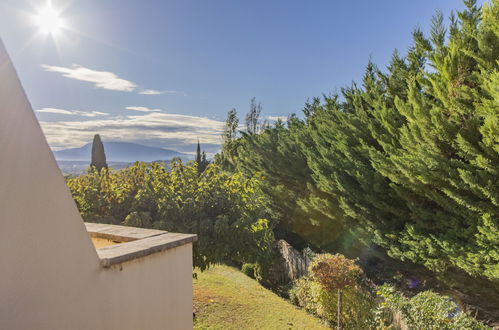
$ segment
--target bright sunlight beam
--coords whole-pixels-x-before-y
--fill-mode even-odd
[[[60,16],[60,12],[56,10],[51,6],[50,2],[48,2],[45,8],[43,8],[38,12],[34,18],[34,22],[38,26],[41,33],[46,34],[54,35],[58,33],[64,27],[64,23]]]

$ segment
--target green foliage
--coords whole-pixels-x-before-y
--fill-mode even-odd
[[[256,99],[257,98],[253,97],[250,104],[250,109],[246,116],[246,130],[248,134],[255,134],[259,132],[260,126],[260,114],[262,110],[262,108],[261,103],[256,104]]]
[[[206,169],[210,162],[207,159],[205,151],[201,152],[201,149],[200,144],[198,139],[196,156],[195,161],[197,165],[198,172],[201,173]]]
[[[241,272],[250,277],[254,279],[256,277],[255,274],[257,270],[257,266],[256,264],[244,263],[241,268]]]
[[[223,135],[222,134],[223,142],[227,143],[236,139],[238,124],[239,124],[239,120],[237,117],[237,113],[236,109],[231,109],[228,113],[224,128]]]
[[[257,178],[246,179],[241,173],[230,174],[222,171],[218,165],[209,165],[203,173],[199,174],[196,165],[185,165],[178,161],[173,161],[171,171],[166,171],[162,163],[137,163],[128,168],[117,171],[111,169],[100,172],[91,172],[83,176],[68,179],[68,185],[85,221],[94,222],[103,222],[160,229],[175,232],[198,234],[198,240],[194,245],[194,265],[203,269],[214,263],[235,262],[254,262],[265,263],[272,250],[273,235],[267,216],[267,201],[261,191],[261,181]]]
[[[478,322],[471,317],[460,311],[457,305],[449,298],[438,294],[432,291],[424,291],[409,299],[396,292],[392,286],[384,285],[379,288],[378,294],[383,298],[382,307],[402,313],[404,321],[410,330],[426,329],[433,330],[474,329],[490,329],[490,328]]]
[[[91,157],[91,162],[90,167],[96,169],[99,173],[103,168],[107,169],[106,156],[105,157],[104,147],[99,134],[96,134],[93,139]]]
[[[290,292],[290,297],[293,303],[304,308],[311,313],[318,316],[332,324],[337,324],[338,308],[338,295],[340,286],[342,295],[341,318],[342,326],[346,329],[368,329],[373,327],[375,316],[375,301],[370,293],[362,284],[362,278],[360,268],[354,264],[353,260],[346,259],[344,256],[323,254],[318,256],[312,262],[309,268],[310,272],[310,276],[306,276],[296,280]],[[334,270],[338,270],[339,276]]]
[[[215,155],[215,162],[224,168],[224,169],[234,171],[235,167],[234,161],[235,162],[237,150],[238,142],[236,138],[237,136],[237,130],[239,122],[236,109],[229,110],[222,135],[222,139],[223,143],[221,151]]]
[[[373,62],[368,63],[362,82],[343,89],[340,94],[313,100],[304,107],[304,121],[293,118],[286,124],[279,122],[257,134],[247,134],[223,147],[225,169],[242,171],[246,176],[262,175],[266,178],[262,189],[274,205],[273,217],[280,220],[280,226],[322,247],[345,251],[345,241],[360,249],[360,243],[381,245],[390,257],[422,265],[437,273],[461,269],[471,276],[485,278],[499,284],[499,91],[499,5],[497,0],[480,9],[473,0],[465,1],[467,8],[452,18],[449,28],[445,27],[441,12],[435,15],[428,38],[419,29],[413,32],[414,43],[405,57],[395,51],[386,72],[382,72]]]
[[[335,199],[330,195],[319,190],[313,185],[312,172],[308,167],[306,158],[300,146],[309,140],[304,123],[292,116],[286,124],[279,121],[272,127],[267,127],[258,134],[244,134],[240,139],[224,144],[222,151],[219,155],[217,162],[229,170],[237,170],[243,172],[247,177],[260,176],[264,178],[262,189],[272,202],[272,213],[274,219],[279,219],[279,228],[298,234],[314,244],[324,247],[334,242],[335,246],[342,243],[337,238],[346,230],[343,221],[343,213]]]
[[[432,270],[441,271],[451,266],[460,268],[473,275],[499,280],[499,254],[499,225],[498,221],[499,193],[497,182],[499,170],[499,155],[496,143],[490,145],[490,132],[485,132],[499,116],[498,100],[488,85],[491,73],[498,70],[499,53],[491,54],[499,42],[498,30],[489,34],[491,27],[486,20],[480,22],[480,11],[472,1],[467,1],[468,9],[458,15],[459,19],[453,27],[447,45],[436,34],[443,34],[442,19],[435,19],[433,29],[433,37],[423,43],[430,46],[425,52],[425,56],[435,72],[415,72],[407,84],[407,99],[397,98],[393,104],[404,124],[385,135],[391,138],[375,138],[381,148],[369,150],[370,161],[375,171],[388,180],[389,187],[405,205],[408,219],[402,226],[393,226],[377,238],[387,247],[391,255],[423,264]],[[380,120],[370,120],[369,125],[384,127],[385,131],[390,127]],[[416,46],[422,47],[423,40],[416,40]],[[494,134],[496,141],[499,133],[496,126]],[[492,100],[495,104],[492,108],[483,104],[489,105]],[[499,18],[497,14],[491,21],[496,22]]]
[[[305,105],[303,121],[293,116],[287,123],[278,122],[272,127],[266,126],[225,143],[217,161],[225,170],[245,173],[245,177],[263,176],[262,190],[273,205],[271,217],[279,221],[275,231],[298,234],[305,241],[331,251],[339,251],[354,257],[364,257],[367,251],[383,247],[382,259],[396,258],[417,273],[424,267],[451,289],[460,291],[467,302],[484,307],[496,318],[499,284],[499,88],[499,0],[492,0],[481,9],[474,0],[465,0],[465,10],[452,14],[447,27],[440,12],[434,16],[428,37],[418,28],[413,33],[413,44],[404,56],[395,51],[386,70],[381,70],[372,62],[368,62],[362,82],[342,89],[338,95],[328,95],[313,99]],[[479,302],[485,294],[492,303]]]

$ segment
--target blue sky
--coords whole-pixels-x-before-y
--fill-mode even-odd
[[[193,153],[197,137],[208,152],[217,152],[221,126],[228,110],[236,108],[242,120],[249,107],[250,99],[255,96],[263,105],[262,117],[274,118],[300,112],[308,98],[331,92],[360,79],[369,56],[382,68],[386,66],[395,47],[403,54],[411,44],[411,31],[418,26],[428,32],[431,17],[438,8],[448,17],[452,9],[463,9],[461,1],[441,0],[402,1],[398,0],[364,1],[315,0],[311,1],[279,0],[84,0],[52,0],[52,7],[58,10],[64,26],[56,35],[42,34],[33,17],[47,4],[46,0],[1,0],[0,5],[0,34],[7,48],[51,146],[56,149],[80,146],[91,141],[92,135],[99,132],[105,141],[119,140]]]

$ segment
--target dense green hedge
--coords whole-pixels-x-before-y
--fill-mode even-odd
[[[262,190],[273,200],[275,217],[289,230],[320,246],[336,249],[350,244],[350,250],[374,243],[383,247],[391,257],[420,264],[435,272],[457,269],[499,283],[499,88],[499,2],[494,0],[480,9],[473,0],[466,0],[467,9],[452,16],[449,26],[445,26],[441,13],[434,16],[430,36],[425,36],[419,29],[414,32],[414,42],[405,57],[395,51],[386,71],[379,70],[374,63],[369,63],[362,82],[343,89],[340,94],[315,99],[305,106],[303,120],[293,117],[286,123],[279,122],[272,127],[264,126],[258,135],[248,131],[238,139],[227,141],[217,161],[229,169],[241,170],[249,177],[260,174],[267,178]]]

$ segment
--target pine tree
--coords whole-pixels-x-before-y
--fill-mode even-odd
[[[106,162],[106,156],[104,151],[104,147],[99,135],[100,134],[95,134],[92,145],[91,162],[90,166],[95,169],[100,173],[103,168],[108,168],[108,166]]]
[[[250,109],[246,116],[246,129],[248,134],[256,134],[259,132],[259,128],[260,114],[262,110],[262,108],[261,103],[256,104],[256,99],[257,98],[253,97],[250,104]]]

